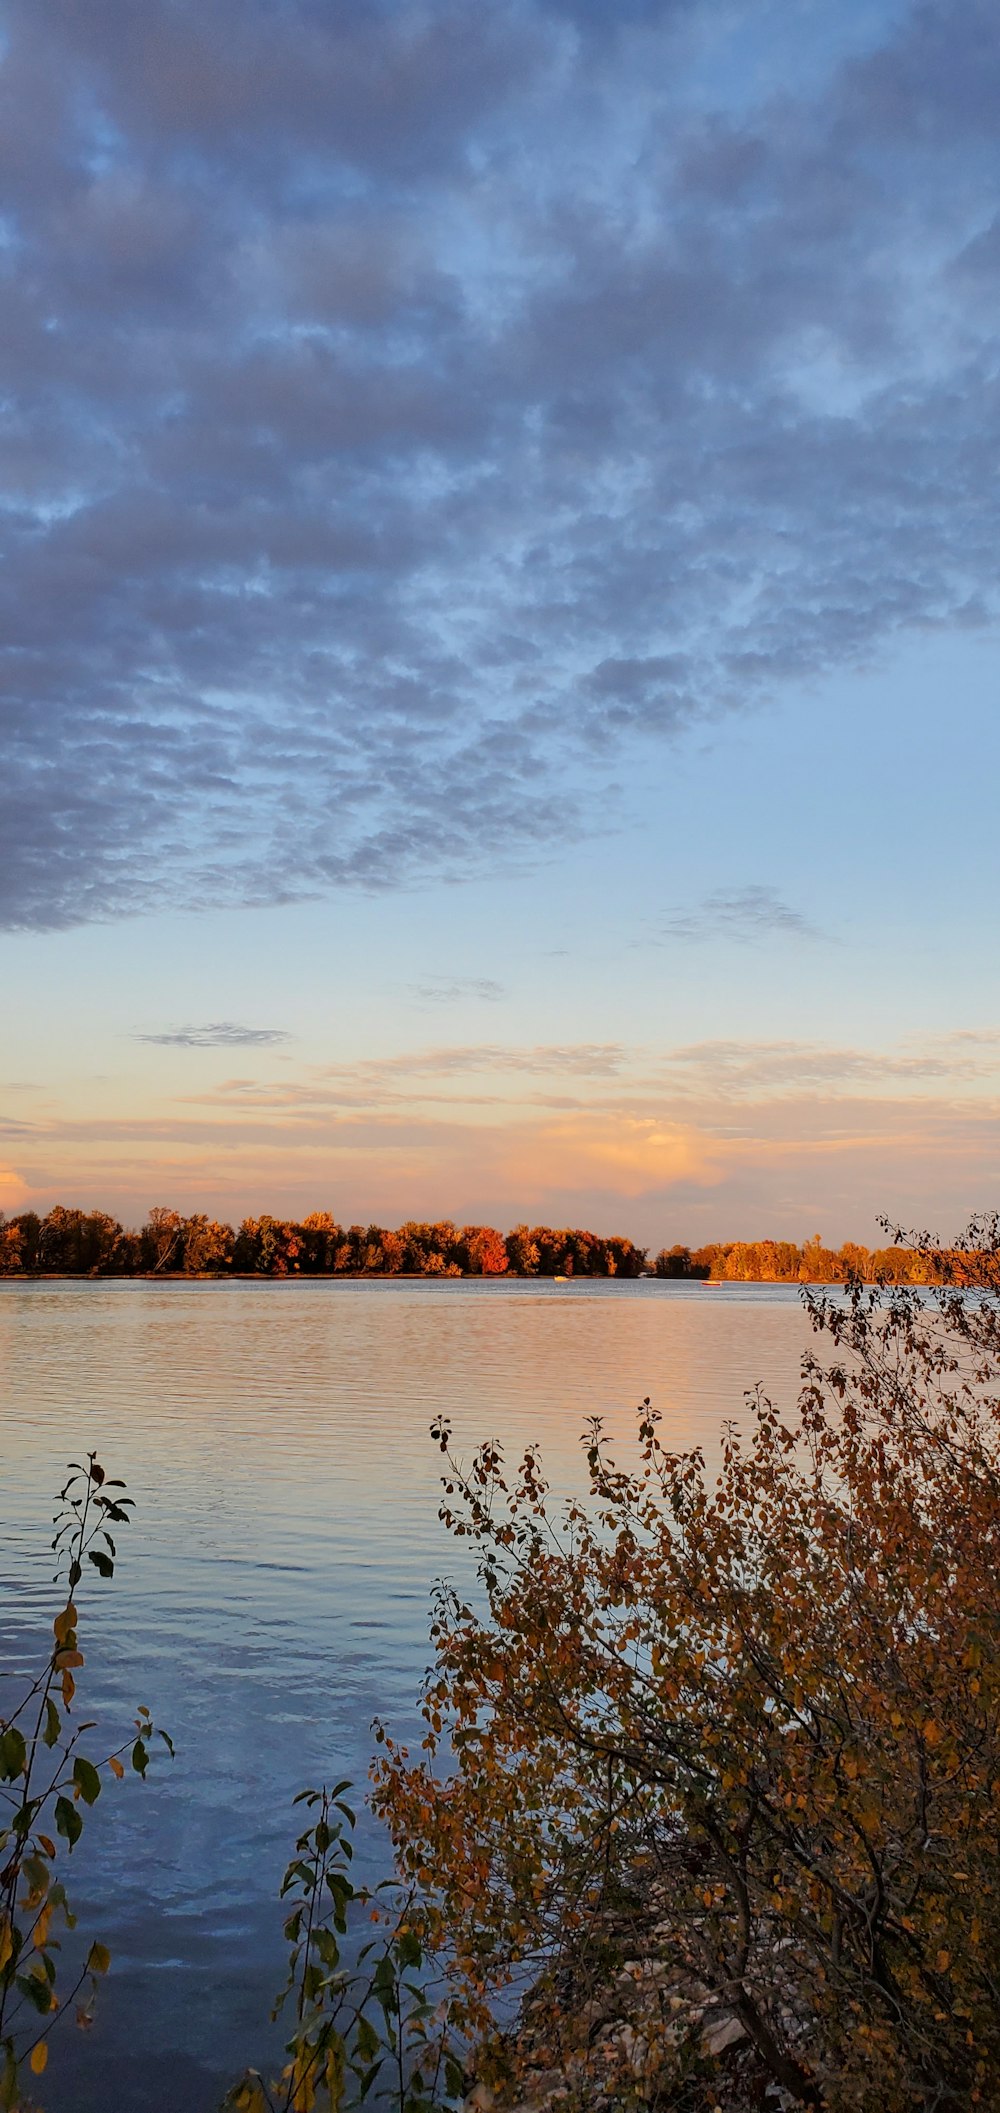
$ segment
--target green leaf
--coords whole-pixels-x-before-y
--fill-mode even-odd
[[[48,1698],[46,1702],[46,1723],[43,1736],[45,1745],[50,1749],[57,1743],[61,1729],[61,1721],[52,1699]]]
[[[377,1962],[373,1979],[374,1995],[387,2017],[395,2011],[398,2003],[396,1977],[390,1960],[384,1955]]]
[[[71,1850],[83,1831],[83,1821],[75,1805],[66,1796],[58,1796],[55,1806],[55,1815],[57,1831],[66,1839]]]
[[[89,1555],[89,1560],[98,1570],[100,1575],[105,1579],[113,1577],[114,1572],[114,1562],[110,1556],[99,1550],[90,1550]]]
[[[445,2078],[446,2088],[450,2096],[465,2096],[466,2088],[466,2077],[460,2064],[450,2054],[445,2055]]]
[[[41,1853],[35,1852],[27,1855],[22,1865],[23,1874],[29,1888],[40,1897],[48,1891],[49,1865]]]
[[[3,2044],[4,2062],[2,2074],[0,2078],[0,2104],[6,2113],[16,2106],[18,2094],[18,2066],[15,2059],[13,2043],[10,2039],[6,2039]]]
[[[26,1746],[24,1737],[16,1726],[10,1724],[0,1736],[0,1780],[12,1781],[24,1773],[26,1761]]]
[[[358,2056],[361,2062],[366,2065],[370,2064],[379,2053],[381,2044],[377,2032],[369,2019],[363,2015],[358,2022],[356,2043]]]
[[[138,1738],[133,1745],[131,1757],[132,1768],[144,1778],[148,1765],[148,1750],[142,1739]]]
[[[396,1948],[401,1967],[404,1969],[420,1967],[422,1960],[422,1949],[416,1934],[409,1930],[404,1930],[397,1939]]]
[[[33,1973],[15,1976],[15,1985],[22,1996],[42,2015],[48,2014],[51,2008],[51,1993],[48,1981],[44,1976],[40,1977]]]
[[[93,1806],[102,1788],[99,1774],[95,1766],[81,1755],[74,1760],[73,1773],[73,1782],[77,1786],[84,1801],[89,1806]]]
[[[325,1967],[331,1972],[340,1964],[340,1950],[333,1931],[321,1927],[314,1935],[315,1947]]]

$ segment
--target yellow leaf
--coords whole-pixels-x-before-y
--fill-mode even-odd
[[[939,1972],[946,1972],[950,1964],[950,1954],[947,1950],[943,1949],[938,1951],[936,1959],[936,1965]]]
[[[91,1946],[86,1963],[86,1970],[95,1974],[103,1974],[107,1972],[111,1962],[111,1955],[108,1949],[96,1940]]]
[[[927,1720],[923,1727],[924,1737],[928,1745],[934,1746],[941,1741],[942,1732],[940,1727],[933,1718]]]
[[[119,1780],[123,1779],[125,1771],[121,1762],[116,1756],[110,1756],[108,1765],[115,1777]]]
[[[325,2072],[325,2084],[330,2103],[331,2113],[337,2113],[342,2103],[344,2088],[344,2055],[343,2044],[338,2035],[327,2050]]]
[[[0,1973],[8,1962],[12,1954],[13,1946],[10,1919],[4,1915],[0,1920]]]
[[[30,2055],[30,2068],[34,2074],[39,2075],[43,2072],[46,2066],[48,2053],[47,2043],[43,2040],[37,2043]]]
[[[71,1600],[53,1622],[53,1630],[58,1646],[64,1645],[69,1634],[75,1630],[77,1619],[77,1609]]]
[[[248,2072],[247,2076],[236,2089],[231,2102],[235,2113],[267,2113],[267,2103],[261,2081],[256,2072]]]

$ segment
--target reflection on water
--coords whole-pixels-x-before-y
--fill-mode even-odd
[[[145,1702],[175,1736],[178,1760],[100,1800],[72,1862],[82,1928],[107,1940],[115,1958],[92,2038],[54,2044],[45,2086],[48,2113],[206,2113],[245,2061],[265,2062],[275,2043],[263,2023],[283,1966],[275,1895],[292,1833],[290,1799],[303,1784],[343,1774],[364,1781],[373,1714],[406,1727],[427,1656],[427,1596],[436,1575],[458,1575],[469,1556],[437,1523],[438,1456],[426,1433],[434,1415],[448,1412],[460,1448],[497,1435],[510,1451],[538,1439],[554,1488],[580,1487],[579,1429],[596,1412],[627,1443],[633,1405],[647,1393],[662,1412],[665,1443],[716,1450],[721,1419],[742,1413],[744,1388],[760,1380],[778,1402],[793,1398],[809,1324],[789,1287],[399,1280],[387,1282],[181,1284],[48,1282],[0,1285],[0,1562],[3,1665],[21,1656],[52,1615],[47,1526],[64,1461],[93,1446],[138,1504],[115,1583],[88,1589],[82,1701],[110,1730]],[[362,1859],[373,1876],[383,1847],[363,1829]]]

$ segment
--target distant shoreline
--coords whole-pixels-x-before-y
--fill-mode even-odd
[[[421,1285],[431,1288],[460,1283],[474,1283],[498,1288],[515,1284],[573,1286],[650,1284],[673,1291],[681,1287],[712,1292],[746,1289],[780,1289],[791,1292],[845,1290],[849,1279],[816,1279],[668,1277],[649,1270],[633,1276],[527,1274],[510,1271],[483,1276],[481,1272],[432,1273],[389,1271],[363,1271],[327,1273],[306,1272],[272,1275],[253,1271],[175,1272],[129,1272],[20,1271],[0,1275],[0,1288],[46,1283],[71,1284],[114,1284],[221,1285],[238,1283],[289,1288],[305,1285],[349,1286],[363,1283]],[[902,1280],[881,1278],[880,1282],[895,1289]]]
[[[969,1282],[969,1259],[963,1248],[938,1248],[924,1236],[908,1239],[882,1221],[890,1244],[872,1250],[848,1239],[839,1248],[825,1247],[818,1234],[803,1242],[773,1239],[713,1241],[696,1248],[679,1242],[654,1254],[624,1234],[598,1234],[588,1228],[519,1224],[505,1233],[490,1225],[408,1220],[398,1228],[341,1224],[327,1211],[312,1211],[300,1220],[250,1216],[237,1225],[156,1205],[139,1228],[126,1227],[107,1212],[54,1205],[43,1218],[31,1210],[0,1219],[0,1279],[124,1279],[174,1281],[432,1280],[477,1278],[547,1280],[610,1279],[800,1285]]]

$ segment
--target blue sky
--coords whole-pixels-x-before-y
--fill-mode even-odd
[[[995,914],[998,209],[995,141],[1000,35],[987,5],[793,6],[521,0],[500,6],[267,4],[14,0],[0,63],[4,302],[0,941],[5,986],[0,1202],[105,1202],[134,1218],[154,1199],[223,1211],[331,1207],[344,1217],[570,1218],[654,1240],[767,1231],[871,1237],[878,1209],[949,1229],[997,1196]]]

